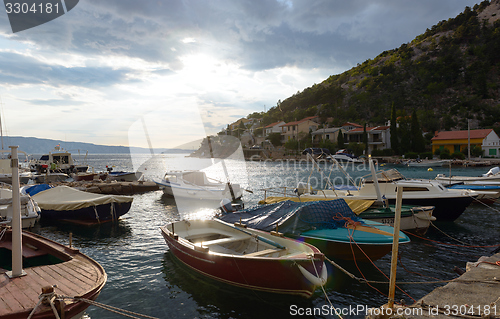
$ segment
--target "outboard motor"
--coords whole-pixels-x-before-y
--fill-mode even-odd
[[[220,203],[221,207],[221,211],[224,213],[230,213],[235,211],[232,204],[231,200],[230,200],[226,198],[222,199]]]
[[[498,167],[494,167],[490,169],[487,173],[482,175],[484,177],[488,177],[498,174],[500,172],[500,168]]]
[[[297,194],[299,196],[306,193],[310,192],[310,188],[308,183],[300,182],[299,182],[295,191]]]

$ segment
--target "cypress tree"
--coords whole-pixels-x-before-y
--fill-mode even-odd
[[[399,140],[397,130],[397,122],[396,111],[394,103],[392,103],[391,120],[390,131],[390,135],[391,147],[395,154],[400,154]]]
[[[410,127],[411,135],[411,151],[415,152],[420,153],[425,151],[425,142],[419,122],[417,116],[416,110],[414,109],[412,113],[411,124],[411,129]]]
[[[367,124],[365,121],[364,125],[363,136],[363,142],[365,145],[365,155],[368,155],[369,148],[368,147],[368,135],[366,130],[367,128]]]
[[[337,138],[337,146],[340,150],[341,149],[345,148],[345,144],[343,136],[343,134],[342,130],[339,130],[339,132]]]

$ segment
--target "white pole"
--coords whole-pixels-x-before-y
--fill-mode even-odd
[[[375,170],[371,156],[371,154],[368,155],[369,160],[369,164],[373,180],[374,185],[376,192],[377,197],[377,201],[379,204],[382,203],[382,198],[381,193],[378,182],[378,179],[377,179]]]
[[[399,241],[400,224],[402,203],[403,186],[397,186],[396,208],[394,225],[393,244],[392,248],[391,269],[390,284],[389,288],[388,303],[388,308],[393,308],[395,296],[395,287],[396,279],[397,261]]]
[[[18,150],[18,146],[9,146],[11,150],[12,185],[12,206],[13,210],[12,219],[12,271],[7,273],[10,278],[19,277],[27,274],[22,270],[22,234],[21,219],[20,198],[19,171]]]

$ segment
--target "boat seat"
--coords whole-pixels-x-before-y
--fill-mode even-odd
[[[236,237],[230,237],[212,240],[204,242],[202,242],[202,246],[218,245],[227,243],[240,241],[249,239],[252,237],[250,236],[240,236]]]
[[[22,256],[25,258],[29,258],[41,256],[49,254],[44,250],[27,243],[23,243],[22,248]],[[4,242],[0,247],[3,247],[7,249],[12,250],[12,242],[8,241],[10,242]]]
[[[268,249],[251,253],[247,254],[243,255],[245,256],[250,257],[255,257],[262,256],[278,252],[282,251],[284,249],[276,248],[270,248],[272,249]]]

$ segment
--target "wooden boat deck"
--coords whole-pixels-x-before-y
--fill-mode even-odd
[[[66,261],[50,265],[36,266],[29,268],[22,268],[28,275],[11,279],[5,274],[6,270],[0,267],[0,318],[25,318],[37,304],[43,287],[56,286],[54,293],[58,295],[73,297],[82,297],[90,299],[95,299],[106,281],[106,274],[101,266],[90,258],[82,254],[78,250],[63,246],[51,241],[44,241],[39,248],[29,244],[24,244],[25,239],[31,240],[34,234],[23,233],[23,258],[27,259],[49,253],[59,258],[66,256]],[[3,240],[0,244],[0,248],[10,249],[11,242]],[[40,306],[36,313],[51,312],[47,306]],[[76,307],[76,302],[72,300],[66,300],[66,308]],[[88,304],[78,306],[84,307],[81,311],[88,307]]]

